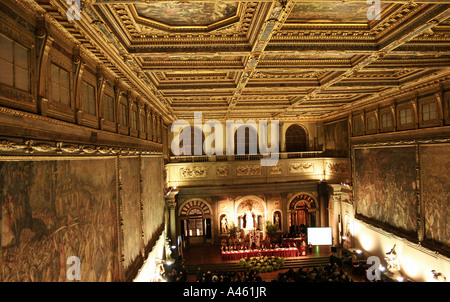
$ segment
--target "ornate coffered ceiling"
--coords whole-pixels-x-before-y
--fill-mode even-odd
[[[450,1],[381,1],[379,20],[368,17],[367,11],[375,8],[365,0],[281,1],[258,0],[252,1],[188,1],[82,0],[82,19],[71,23],[56,15],[54,8],[58,8],[60,13],[69,6],[62,0],[37,1],[79,41],[105,62],[105,66],[114,71],[163,112],[166,122],[181,118],[193,119],[193,111],[202,111],[204,119],[233,119],[242,118],[316,121],[328,119],[411,86],[448,76],[450,72]]]

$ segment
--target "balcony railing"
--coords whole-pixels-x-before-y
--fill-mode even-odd
[[[188,186],[199,186],[247,184],[252,183],[273,183],[299,181],[326,181],[330,183],[336,183],[347,182],[351,177],[351,167],[349,158],[323,157],[321,151],[312,151],[310,152],[286,153],[279,153],[279,159],[270,164],[270,161],[260,161],[264,158],[269,158],[269,156],[255,155],[232,155],[206,156],[180,156],[171,158],[171,162],[166,165],[167,177],[168,185],[177,187]]]
[[[264,156],[260,154],[246,154],[242,155],[214,155],[210,156],[206,155],[196,156],[170,156],[170,163],[179,163],[202,162],[212,162],[235,161],[240,161],[259,160],[263,158],[268,158],[268,156]],[[282,152],[278,153],[278,159],[303,158],[317,158],[323,156],[323,151],[309,151],[305,152]],[[276,157],[275,154],[272,154],[272,158]]]

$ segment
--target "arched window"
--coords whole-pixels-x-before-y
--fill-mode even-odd
[[[258,154],[258,134],[256,130],[252,127],[248,126],[240,126],[236,131],[234,137],[234,143],[235,151],[234,149],[235,154],[238,154],[239,146],[240,145],[244,144],[245,148],[245,153],[243,154]]]
[[[205,153],[203,149],[203,143],[205,138],[202,129],[198,127],[191,127],[193,126],[184,128],[183,129],[181,133],[180,136],[183,137],[183,131],[191,131],[190,144],[189,143],[182,140],[181,139],[179,147],[182,148],[186,148],[181,150],[185,150],[184,155],[186,155],[189,153],[188,150],[190,150],[190,156],[191,155],[205,155]],[[201,138],[201,141],[196,142],[195,137]]]
[[[289,126],[285,134],[285,147],[286,152],[297,152],[308,151],[308,140],[306,131],[300,126],[295,124],[290,126]]]

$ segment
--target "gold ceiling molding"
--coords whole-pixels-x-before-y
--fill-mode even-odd
[[[67,7],[63,0],[51,0],[49,5],[32,4],[33,0],[13,0],[19,3],[30,3],[40,11],[47,10],[48,20],[52,25],[79,38],[70,40],[81,45],[81,49],[119,77],[125,85],[133,89],[160,110],[167,123],[201,110],[205,117],[226,118],[244,117],[287,120],[320,121],[340,114],[362,104],[369,104],[394,91],[421,80],[432,81],[434,73],[443,74],[450,68],[450,52],[446,46],[450,39],[449,4],[432,1],[385,1],[381,20],[364,21],[364,16],[358,16],[358,23],[345,21],[356,11],[344,11],[357,6],[360,14],[365,14],[365,6],[370,7],[365,0],[346,2],[330,0],[308,1],[301,0],[283,1],[219,1],[225,4],[239,6],[235,14],[228,15],[219,11],[214,22],[197,25],[179,17],[179,23],[163,22],[158,18],[150,19],[140,16],[135,8],[138,3],[156,6],[162,1],[100,0],[85,2],[82,15],[86,20],[68,25],[61,17]],[[163,8],[172,3],[176,7],[216,7],[217,1],[167,1]],[[335,14],[327,19],[326,12],[322,7],[338,7],[343,10],[342,16]],[[301,15],[303,9],[307,9],[305,16]],[[302,5],[313,2],[313,6]],[[203,19],[191,14],[197,20]]]
[[[325,119],[333,119],[338,117],[347,116],[354,111],[361,110],[370,104],[371,105],[381,104],[386,102],[391,103],[398,97],[402,97],[408,94],[416,94],[418,89],[432,88],[433,86],[440,85],[446,82],[450,81],[450,70],[447,69],[439,73],[434,73],[426,77],[412,83],[389,89],[373,95],[371,97],[356,101],[343,106],[340,112],[337,112],[333,114],[329,114],[325,116]]]

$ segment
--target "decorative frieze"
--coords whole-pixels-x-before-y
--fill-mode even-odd
[[[236,169],[237,176],[257,176],[262,174],[261,166],[259,165],[247,165],[243,166],[237,166]]]
[[[229,167],[227,166],[220,166],[216,167],[216,176],[220,177],[224,177],[229,176]]]
[[[181,167],[179,170],[181,179],[200,178],[207,177],[208,174],[207,167],[201,166],[195,166],[193,167]]]
[[[340,174],[349,173],[350,169],[348,163],[340,163],[330,162],[326,162],[325,166],[328,173],[338,173]]]
[[[270,171],[269,174],[272,175],[278,175],[282,174],[282,170],[281,163],[280,165],[279,163],[275,165],[270,167]]]
[[[314,164],[309,162],[305,163],[290,163],[289,168],[289,172],[294,174],[299,173],[312,172],[314,168]]]

